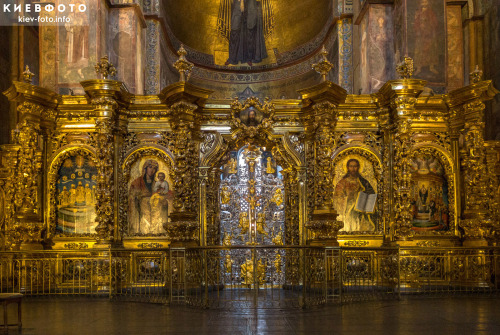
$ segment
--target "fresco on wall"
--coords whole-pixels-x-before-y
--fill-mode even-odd
[[[84,4],[87,6],[87,11],[83,13],[77,12],[67,13],[71,21],[58,27],[58,37],[59,41],[58,46],[58,83],[78,83],[83,80],[95,76],[94,66],[96,61],[95,56],[97,52],[97,48],[98,42],[96,38],[96,32],[98,13],[98,5],[96,1],[80,0],[74,1],[60,0],[56,3],[68,5],[69,3],[77,5]]]
[[[464,84],[464,75],[463,36],[462,20],[461,5],[455,6],[447,6],[447,37],[448,59],[448,72],[447,85],[449,91],[462,87]]]
[[[432,83],[445,83],[445,58],[446,40],[445,42],[444,4],[444,0],[422,0],[420,1],[406,1],[407,9],[407,32],[408,54],[413,58],[415,70],[414,77],[426,80]]]
[[[370,92],[369,77],[368,52],[368,32],[367,28],[369,16],[368,15],[364,15],[360,23],[360,30],[359,28],[360,35],[360,76],[361,88],[362,90],[358,93],[366,93]]]
[[[435,230],[449,230],[449,217],[448,184],[445,175],[444,168],[437,158],[429,155],[419,155],[411,162],[412,174],[412,189],[411,193],[412,215],[412,221],[413,229],[418,231]]]
[[[370,7],[368,32],[369,38],[368,60],[369,70],[369,92],[377,92],[383,85],[387,81],[394,78],[393,72],[394,66],[394,51],[392,39],[393,33],[392,7],[384,5],[374,5]]]
[[[347,156],[339,161],[334,168],[335,170],[333,202],[336,210],[339,215],[338,219],[344,222],[344,227],[342,231],[347,232],[360,231],[374,231],[376,219],[377,183],[374,174],[373,164],[365,158],[359,155],[354,154]]]
[[[172,210],[173,190],[168,167],[165,162],[155,157],[143,157],[133,164],[131,168],[130,179],[128,185],[128,207],[129,235],[160,234],[165,232],[163,225],[168,222],[168,215]]]
[[[398,32],[394,37],[394,46],[395,58],[396,62],[400,62],[407,52],[404,49],[406,31],[404,23],[405,21],[403,0],[395,0],[394,3],[393,17],[394,23],[394,31]]]
[[[116,78],[125,83],[130,92],[137,94],[142,94],[144,89],[143,84],[143,80],[142,65],[143,61],[142,56],[143,51],[142,40],[142,28],[134,8],[130,7],[125,9],[115,9],[110,12],[110,30],[109,34],[110,38],[109,43],[111,51],[110,55],[111,61],[115,66],[117,71]]]
[[[95,220],[96,216],[95,206],[96,202],[97,170],[93,161],[82,155],[78,155],[65,159],[58,172],[58,179],[56,191],[57,213],[56,231],[63,233],[71,233],[82,234],[95,233],[95,228],[97,224]]]

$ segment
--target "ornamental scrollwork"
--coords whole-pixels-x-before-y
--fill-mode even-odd
[[[18,106],[17,110],[22,116],[27,115],[32,115],[40,117],[42,119],[51,120],[55,119],[56,111],[52,109],[45,107],[44,106],[27,101],[26,101],[22,103],[22,104]]]
[[[161,243],[152,242],[150,243],[141,243],[137,245],[139,247],[137,248],[146,249],[159,249],[164,247],[165,246]]]
[[[202,136],[204,140],[203,141],[200,146],[200,151],[202,155],[206,155],[208,152],[212,150],[215,144],[216,140],[216,134],[214,133],[203,133]]]
[[[170,138],[171,142],[169,148],[174,156],[174,164],[173,168],[174,172],[172,179],[174,186],[174,200],[173,205],[174,209],[174,213],[183,213],[189,216],[197,216],[199,199],[196,185],[198,177],[199,149],[199,143],[201,136],[199,132],[199,119],[195,113],[198,107],[183,100],[172,105],[170,111],[169,119],[172,130],[172,133]]]
[[[210,166],[212,162],[215,157],[220,151],[225,149],[223,138],[221,135],[215,132],[203,132],[202,135],[203,141],[200,145],[200,166]]]
[[[370,242],[365,240],[349,240],[345,242],[343,246],[350,247],[361,247],[369,245]]]
[[[309,137],[312,142],[307,154],[306,155],[307,161],[308,177],[310,190],[313,191],[313,195],[310,199],[311,213],[314,208],[331,205],[333,193],[331,191],[333,187],[333,182],[331,170],[331,158],[337,143],[333,131],[337,123],[337,118],[335,110],[335,105],[327,101],[313,105],[312,114],[308,116],[306,122],[308,122],[307,127]]]
[[[370,117],[375,117],[375,113],[371,111],[368,111],[365,110],[361,111],[344,111],[340,113],[340,117],[341,116],[343,120],[350,121],[365,121],[370,119]]]
[[[244,138],[252,139],[257,137],[266,132],[272,132],[272,127],[274,123],[275,107],[267,97],[262,104],[259,99],[255,97],[248,97],[243,104],[237,99],[231,103],[231,117],[230,124],[231,126],[233,139]]]
[[[304,157],[305,148],[304,144],[301,140],[300,136],[297,134],[290,134],[289,137],[290,142],[292,145],[295,151],[302,157]]]
[[[218,245],[220,241],[220,235],[219,222],[218,218],[220,217],[219,194],[220,185],[221,181],[221,170],[216,168],[209,168],[208,175],[206,182],[206,208],[207,226],[206,237],[207,241],[207,245]]]
[[[464,229],[466,237],[475,238],[490,238],[495,234],[495,224],[491,217],[490,208],[491,197],[489,193],[488,171],[486,165],[486,154],[484,138],[484,132],[485,124],[483,120],[485,104],[478,99],[464,105],[464,111],[469,117],[465,124],[463,132],[464,138],[464,147],[461,151],[461,165],[464,171],[465,205],[464,217],[461,221],[460,226]]]
[[[440,242],[439,241],[427,240],[423,240],[425,241],[420,241],[415,244],[419,247],[438,247],[440,246]]]
[[[298,173],[296,169],[292,167],[282,170],[285,198],[285,245],[298,245],[300,241],[299,216],[299,182]]]
[[[64,244],[64,248],[67,249],[73,250],[84,249],[88,249],[89,247],[90,246],[86,243],[82,242],[75,243],[77,242],[74,242],[70,243]]]

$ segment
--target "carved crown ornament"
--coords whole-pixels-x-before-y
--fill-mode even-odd
[[[414,70],[414,64],[413,59],[407,56],[405,56],[402,62],[397,65],[396,70],[399,75],[402,79],[409,79],[413,76]]]
[[[95,71],[97,75],[101,74],[104,80],[105,79],[109,79],[110,76],[115,76],[116,74],[116,69],[113,64],[109,61],[109,59],[107,55],[106,55],[102,57],[101,58],[99,62],[95,64]]]

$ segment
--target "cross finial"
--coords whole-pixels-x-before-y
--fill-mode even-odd
[[[188,79],[194,65],[186,59],[187,52],[184,47],[182,43],[177,53],[179,56],[178,60],[174,63],[174,66],[180,74],[180,79],[178,79],[182,82],[186,81]]]
[[[317,63],[312,65],[312,68],[322,76],[321,82],[325,82],[326,80],[326,75],[330,72],[333,67],[332,63],[328,61],[327,57],[328,53],[326,50],[325,46],[323,45],[320,53],[322,56],[322,60]]]

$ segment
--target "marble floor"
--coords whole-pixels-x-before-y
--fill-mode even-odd
[[[110,301],[103,299],[87,299],[83,298],[61,299],[25,299],[22,306],[23,314],[23,328],[20,332],[12,326],[9,330],[9,334],[49,335],[106,334],[232,334],[282,334],[286,335],[301,334],[428,334],[500,334],[500,299],[485,297],[460,298],[412,298],[399,301],[383,301],[347,304],[343,306],[329,306],[304,310],[267,310],[263,309],[230,311],[193,309],[185,306],[167,306],[158,304]],[[16,305],[9,305],[9,322],[16,321]]]

